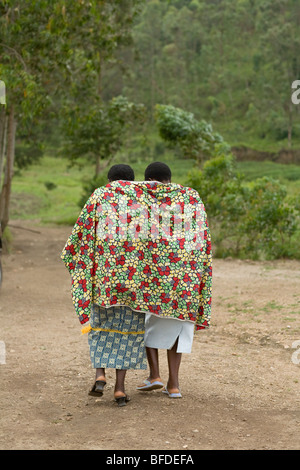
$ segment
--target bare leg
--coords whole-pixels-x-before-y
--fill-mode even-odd
[[[130,397],[126,394],[125,389],[125,378],[127,370],[122,370],[116,369],[116,379],[114,393],[114,397],[119,407],[125,406],[130,399]]]
[[[137,389],[143,391],[148,391],[163,387],[161,380],[159,372],[158,350],[159,349],[146,347],[147,361],[148,359],[149,369],[149,375],[147,381],[140,385],[139,385]],[[147,382],[148,380],[150,383],[149,385]],[[158,382],[160,383],[155,383]]]
[[[98,380],[105,381],[106,383],[105,370],[104,368],[97,368],[96,371],[96,376],[95,380],[97,381]]]
[[[127,370],[124,370],[116,369],[116,379],[114,393],[115,398],[124,396],[126,395],[125,390],[125,378]]]
[[[175,393],[179,392],[179,371],[182,355],[181,353],[176,353],[178,338],[174,345],[171,349],[167,351],[168,364],[169,368],[169,379],[167,385],[167,390],[171,393]]]
[[[159,371],[159,370],[158,349],[146,347],[147,361],[148,359],[149,369],[149,375],[147,380],[151,382],[157,381],[161,381]],[[141,388],[144,385],[140,385]]]
[[[106,384],[105,369],[103,368],[96,368],[96,373],[95,382],[92,388],[89,392],[89,395],[98,397],[103,395],[103,391]]]
[[[146,351],[148,363],[149,364],[150,372],[148,379],[148,380],[152,381],[156,380],[160,380],[159,366],[158,349],[146,347]]]

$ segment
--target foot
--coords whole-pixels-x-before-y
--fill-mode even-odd
[[[165,389],[169,392],[168,393],[172,394],[170,393],[180,393],[180,391],[179,387],[169,387]]]
[[[158,378],[149,378],[145,380],[143,384],[139,385],[137,388],[137,390],[144,391],[149,391],[161,388],[163,387],[163,384],[160,377],[156,377]]]
[[[116,391],[114,393],[115,400],[117,398],[125,397],[127,396],[125,392],[120,390]]]
[[[106,377],[102,375],[97,377],[96,377],[95,381],[98,382],[105,382],[106,385]]]
[[[100,397],[103,395],[103,391],[106,384],[106,381],[102,381],[101,379],[97,379],[94,384],[92,388],[89,392],[90,397],[91,396]]]
[[[115,391],[114,393],[114,397],[115,401],[119,407],[126,406],[127,402],[131,401],[130,400],[130,398],[125,392],[121,391]]]
[[[179,387],[164,387],[162,391],[162,392],[166,394],[171,398],[182,398],[182,396]]]

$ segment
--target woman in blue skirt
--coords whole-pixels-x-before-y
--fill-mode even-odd
[[[89,394],[92,396],[102,396],[106,382],[105,369],[111,368],[116,370],[116,378],[114,392],[114,396],[119,406],[124,406],[129,401],[129,397],[125,392],[125,376],[128,369],[147,369],[147,362],[144,343],[145,315],[134,311],[128,307],[124,306],[111,307],[109,308],[100,307],[94,304],[91,311],[90,323],[91,329],[88,335],[88,339],[92,366],[96,369],[96,377],[95,382]]]

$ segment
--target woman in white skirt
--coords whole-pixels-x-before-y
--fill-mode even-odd
[[[163,388],[163,392],[167,394],[170,398],[181,398],[182,396],[179,387],[179,371],[182,355],[182,353],[191,353],[194,333],[194,323],[187,321],[183,321],[172,318],[158,318],[154,315],[146,314],[145,325],[145,343],[150,372],[149,376],[142,385],[137,387],[137,390],[144,391],[150,391],[156,389]],[[164,387],[160,377],[159,364],[158,349],[163,349],[167,350],[168,365],[169,371],[169,377],[166,386]]]
[[[178,377],[182,353],[191,353],[194,333],[194,323],[189,321],[184,321],[173,318],[161,317],[151,314],[146,314],[145,323],[145,335],[144,340],[150,371],[149,376],[142,385],[137,387],[137,390],[144,391],[150,391],[156,389],[163,388],[163,392],[167,394],[170,398],[181,398],[182,396],[179,387],[179,379]],[[171,183],[171,171],[167,165],[160,163],[151,163],[145,171],[145,180],[156,180],[165,183]],[[165,388],[160,378],[158,349],[166,349],[167,353],[169,372],[169,379]]]

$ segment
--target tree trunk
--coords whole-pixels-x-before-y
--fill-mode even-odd
[[[4,160],[6,152],[6,146],[7,126],[7,120],[6,111],[4,108],[1,110],[0,117],[0,191],[1,193],[2,180],[3,168],[4,164]]]
[[[96,170],[96,176],[98,176],[101,172],[100,156],[98,154],[96,157],[96,167],[95,172]]]
[[[113,160],[115,155],[114,154],[110,156],[107,161],[105,161],[102,165],[101,162],[102,161],[100,157],[101,156],[97,156],[96,161],[96,176],[99,176],[108,166],[112,161]]]
[[[292,138],[293,122],[293,118],[292,111],[293,113],[293,108],[291,104],[289,104],[289,114],[288,131],[288,148],[291,148],[292,146]]]
[[[4,179],[0,197],[0,220],[2,231],[4,230],[8,223],[9,219],[9,209],[10,203],[11,187],[13,174],[13,170],[15,151],[15,146],[16,124],[15,119],[14,106],[12,105],[10,109],[8,118],[7,139],[7,152],[5,170]]]

